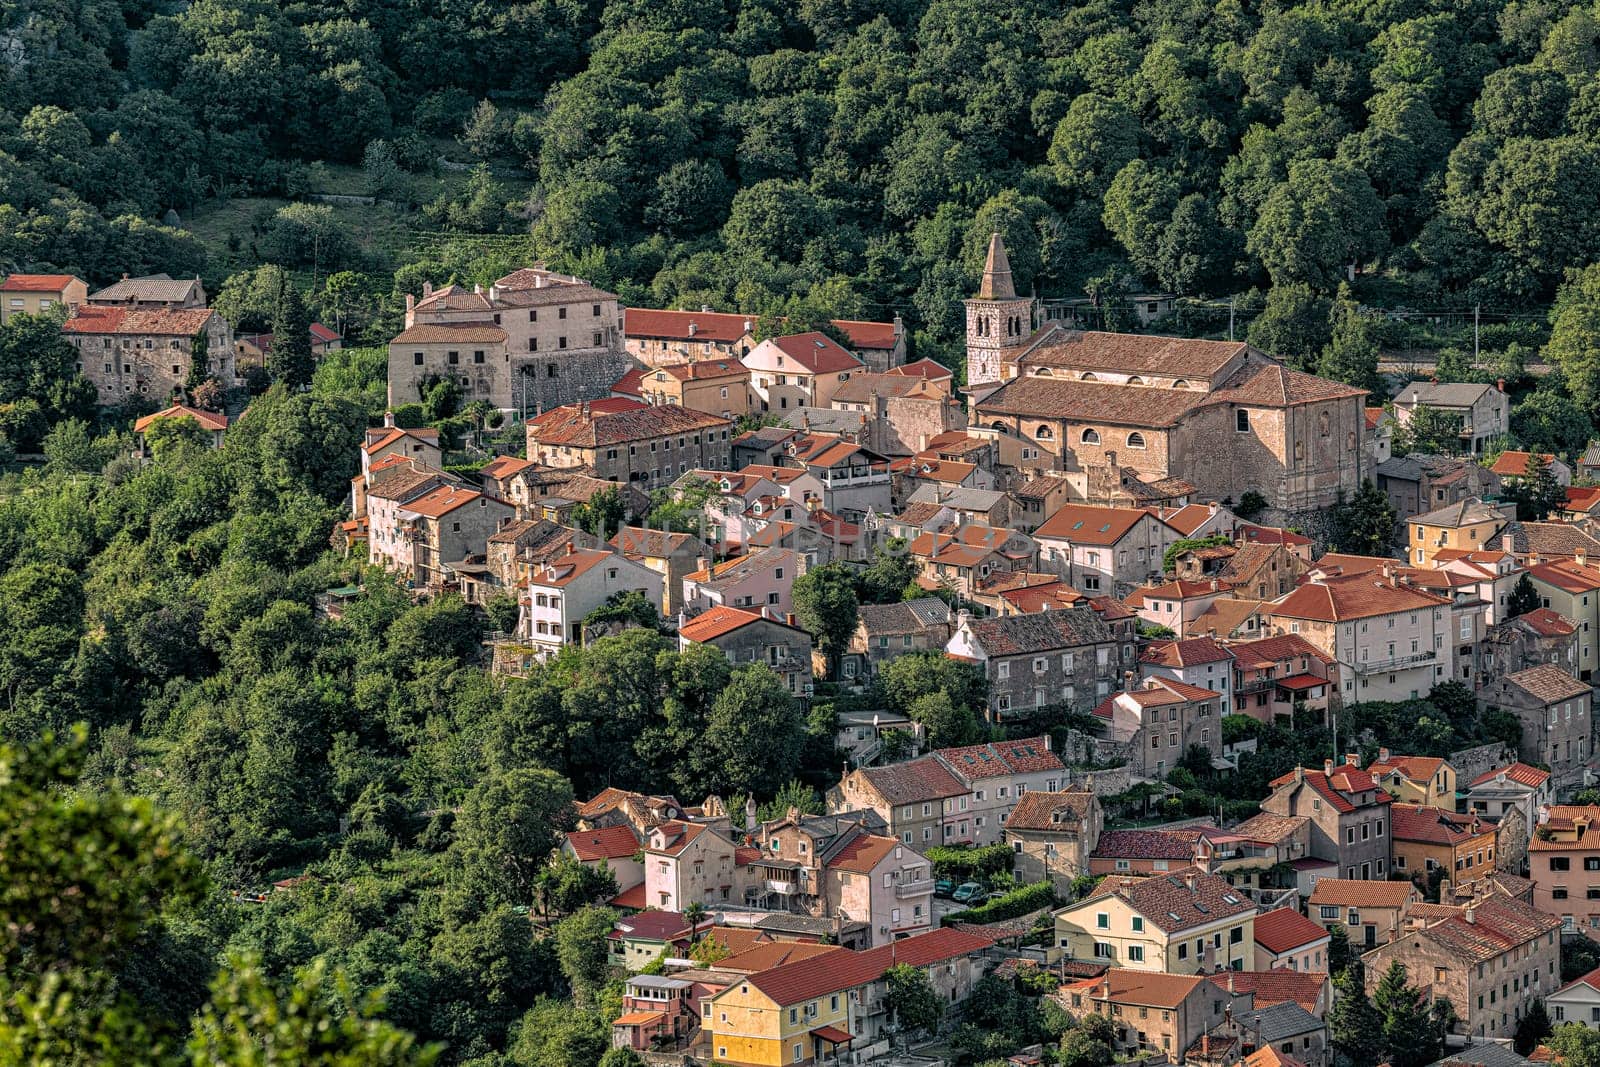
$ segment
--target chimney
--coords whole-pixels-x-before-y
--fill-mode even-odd
[[[395,418],[392,410],[387,410],[384,414],[383,426],[386,428],[395,428]]]
[[[1388,763],[1390,756],[1390,750],[1386,747],[1380,747],[1378,755],[1378,763]]]
[[[1463,917],[1465,922],[1469,924],[1475,924],[1475,907],[1469,906],[1463,910]]]
[[[1505,391],[1505,381],[1502,377],[1496,380],[1496,387],[1499,392],[1504,393]]]
[[[1236,983],[1235,973],[1229,970],[1228,984],[1227,989],[1231,997],[1237,994]]]
[[[1324,760],[1324,775],[1331,777],[1334,769],[1334,761],[1330,758]]]
[[[1102,999],[1110,1000],[1111,990],[1109,975],[1105,975],[1102,980]]]
[[[784,614],[784,622],[789,626],[794,627],[797,625],[796,620],[796,616],[793,612]]]
[[[753,322],[749,319],[745,319],[743,323],[743,332],[747,334],[753,331]]]
[[[1411,398],[1411,402],[1414,406],[1420,403],[1420,392],[1414,389]]]
[[[1345,762],[1347,766],[1359,766],[1359,753],[1347,753],[1345,757]]]
[[[415,306],[415,298],[413,294],[407,293],[405,297],[405,306],[408,318],[413,311]]]
[[[1191,871],[1184,876],[1184,883],[1188,890],[1192,892],[1196,890],[1197,884],[1197,878],[1195,873]]]
[[[590,406],[589,401],[584,400],[581,405],[581,414],[583,418],[588,419],[590,416]]]
[[[698,556],[695,561],[697,571],[709,570],[709,561],[707,557],[701,556]]]
[[[1453,897],[1453,887],[1450,879],[1446,878],[1441,880],[1439,887],[1439,899],[1442,904],[1448,903]]]
[[[568,555],[575,554],[577,550],[576,542],[569,540],[566,545],[566,554]]]
[[[697,335],[698,329],[698,323],[690,322],[688,326],[688,334],[691,338]]]
[[[745,829],[748,830],[754,827],[756,823],[756,806],[753,794],[746,797],[745,812],[744,811],[745,820]]]
[[[474,295],[481,295],[482,291],[481,284],[479,283],[474,283],[473,289]]]
[[[433,287],[430,281],[425,281],[423,284],[423,295],[425,299],[431,296],[433,292]]]
[[[711,309],[708,304],[702,303],[700,306],[701,313],[710,313]]]

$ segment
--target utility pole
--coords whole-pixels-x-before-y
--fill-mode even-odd
[[[1476,364],[1479,357],[1479,329],[1480,311],[1481,305],[1475,304],[1474,311],[1474,364]]]
[[[1235,323],[1235,297],[1230,296],[1229,313],[1228,339],[1230,342],[1234,341]]]

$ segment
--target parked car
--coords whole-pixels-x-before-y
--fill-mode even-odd
[[[977,882],[967,882],[957,887],[952,894],[952,898],[956,903],[967,904],[972,903],[974,897],[982,895],[984,886]]]
[[[950,897],[955,887],[953,880],[946,878],[936,881],[934,892],[936,897],[946,898]]]

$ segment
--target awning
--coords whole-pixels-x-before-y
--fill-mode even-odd
[[[1328,680],[1309,674],[1301,674],[1278,680],[1276,684],[1280,687],[1294,691],[1302,691],[1322,687],[1328,684]]]
[[[848,1032],[834,1026],[825,1026],[811,1031],[812,1036],[836,1045],[850,1042],[854,1038]]]
[[[639,1026],[664,1021],[666,1016],[664,1012],[657,1011],[655,1012],[633,1012],[622,1015],[614,1021],[613,1026]]]

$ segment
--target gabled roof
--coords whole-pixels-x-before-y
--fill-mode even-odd
[[[1394,840],[1418,842],[1449,847],[1464,844],[1485,833],[1494,833],[1493,824],[1484,824],[1473,814],[1460,814],[1433,807],[1395,802],[1391,808],[1391,833]]]
[[[820,373],[846,372],[863,369],[863,365],[854,355],[821,332],[807,332],[770,338],[752,351],[751,355],[770,344],[797,364],[799,369],[815,374]]]
[[[1009,380],[978,403],[976,409],[980,414],[1011,415],[1160,429],[1177,425],[1187,411],[1206,402],[1208,394],[1192,390],[1132,386],[1025,374]]]
[[[1600,589],[1600,568],[1590,563],[1579,564],[1576,560],[1561,559],[1531,565],[1527,571],[1531,580],[1544,582],[1569,593],[1591,592]]]
[[[454,485],[440,485],[419,497],[403,504],[401,510],[427,518],[439,518],[475,501],[482,499],[489,500],[483,493]]]
[[[931,381],[935,381],[953,378],[953,372],[942,365],[930,359],[923,358],[911,362],[899,367],[889,368],[888,374],[915,376]]]
[[[1006,831],[1077,831],[1083,827],[1097,801],[1093,792],[1051,792],[1031,790],[1018,799],[1006,822]]]
[[[1364,769],[1345,763],[1322,769],[1304,769],[1303,774],[1304,784],[1311,788],[1338,811],[1344,813],[1355,811],[1358,803],[1350,798],[1358,794],[1371,793],[1374,803],[1389,803],[1392,799]],[[1270,783],[1273,789],[1295,782],[1302,772],[1297,768],[1280,776]]]
[[[969,790],[942,762],[931,754],[910,761],[878,767],[861,768],[858,772],[890,804],[903,804],[938,800],[964,794]]]
[[[91,302],[122,302],[174,303],[189,300],[199,284],[198,279],[174,279],[165,272],[139,277],[125,277],[88,297]]]
[[[500,327],[486,321],[481,322],[447,323],[419,323],[407,328],[391,339],[390,344],[462,343],[495,344],[506,343],[508,334]]]
[[[1368,390],[1293,370],[1274,363],[1244,367],[1212,395],[1214,401],[1246,406],[1284,407],[1335,399],[1367,396]]]
[[[578,860],[586,862],[604,859],[615,859],[632,857],[642,849],[641,842],[630,825],[621,824],[596,830],[582,830],[570,832],[566,836],[567,843]]]
[[[1076,504],[1067,504],[1058,509],[1034,533],[1037,538],[1058,538],[1078,544],[1110,546],[1117,543],[1142,520],[1155,517],[1145,509],[1101,507]]]
[[[811,958],[850,951],[841,946],[797,941],[771,941],[754,945],[717,962],[716,969],[749,974],[762,973],[783,965]]]
[[[1036,737],[941,749],[933,753],[961,778],[968,782],[1020,773],[1060,770],[1064,765],[1050,749],[1048,736]]]
[[[0,291],[13,292],[34,292],[57,293],[78,279],[72,274],[30,274],[14,273],[5,277],[4,281],[0,283]]]
[[[754,317],[738,314],[703,311],[664,310],[629,307],[624,309],[624,334],[628,337],[730,344],[739,340],[754,328]]]
[[[1518,477],[1525,476],[1530,462],[1535,454],[1529,452],[1508,450],[1500,454],[1489,468],[1493,472],[1504,477]],[[1539,467],[1547,467],[1556,460],[1554,454],[1540,453],[1537,457]]]
[[[1413,882],[1331,878],[1323,877],[1316,881],[1309,902],[1313,905],[1329,905],[1360,908],[1371,907],[1403,909],[1415,898],[1421,899]]]
[[[1429,783],[1447,762],[1441,758],[1391,754],[1385,759],[1380,752],[1380,759],[1372,763],[1367,769],[1376,781],[1392,773],[1398,773],[1410,782]]]
[[[830,953],[787,964],[750,976],[748,981],[777,1004],[783,1006],[858,987],[878,979],[890,968],[901,964],[922,967],[972,954],[988,947],[993,943],[991,939],[960,930],[944,928],[889,943],[863,952]]]
[[[573,542],[568,542],[569,551],[545,559],[540,566],[531,571],[527,581],[530,586],[545,587],[564,587],[576,579],[607,562],[622,562],[623,558],[615,553],[603,550],[576,548]]]
[[[1453,529],[1486,522],[1503,523],[1507,519],[1502,512],[1475,497],[1468,497],[1427,513],[1415,516],[1411,519],[1412,523]]]
[[[944,627],[950,624],[952,614],[948,604],[938,597],[926,597],[914,600],[882,604],[861,604],[858,613],[859,623],[867,637],[924,633],[932,627]]]
[[[1330,665],[1334,660],[1308,641],[1302,634],[1285,634],[1256,640],[1231,643],[1228,647],[1234,659],[1241,667],[1270,664],[1305,657]]]
[[[1324,972],[1301,972],[1285,970],[1246,971],[1223,971],[1206,977],[1220,989],[1230,989],[1240,994],[1253,992],[1255,1007],[1259,1009],[1276,1003],[1293,1002],[1315,1014],[1329,981],[1329,975]]]
[[[1207,521],[1219,513],[1212,505],[1202,504],[1189,504],[1158,516],[1166,523],[1184,537],[1189,537]]]
[[[1310,546],[1312,542],[1310,538],[1285,528],[1269,527],[1243,523],[1240,528],[1240,534],[1246,542],[1266,544],[1282,544],[1288,546]]]
[[[1272,603],[1269,609],[1271,615],[1325,622],[1338,622],[1451,605],[1451,600],[1372,574],[1364,574],[1346,578],[1327,579],[1305,583]]]
[[[1202,378],[1208,385],[1212,377],[1246,352],[1249,347],[1243,342],[1214,341],[1148,334],[1134,334],[1058,328],[1020,360],[1026,366],[1046,366],[1158,376],[1166,378]]]
[[[880,350],[891,350],[896,346],[898,330],[894,322],[877,322],[854,320],[831,320],[830,324],[845,335],[851,346],[857,349]]]
[[[1520,689],[1542,702],[1547,704],[1583,696],[1592,692],[1591,687],[1556,665],[1545,663],[1503,677],[1503,682]]]
[[[785,573],[793,579],[795,554],[791,549],[772,547],[736,557],[686,575],[684,579],[693,581],[708,589],[719,590],[728,588],[780,567],[786,568]]]
[[[1600,993],[1600,968],[1596,968],[1561,986],[1555,993],[1561,993],[1576,986],[1582,985]]]
[[[608,543],[623,553],[654,557],[669,557],[698,540],[692,535],[685,533],[650,529],[625,525]]]
[[[191,418],[205,431],[225,431],[230,424],[227,416],[179,403],[157,412],[141,417],[135,421],[134,427],[135,433],[144,433],[153,423],[174,418]]]
[[[1037,614],[995,617],[971,621],[968,625],[972,637],[990,657],[1057,651],[1108,642],[1114,638],[1103,620],[1091,610],[1079,606]]]
[[[1094,859],[1163,860],[1193,861],[1198,831],[1137,830],[1105,830],[1101,835],[1091,855]]]
[[[1065,984],[1060,988],[1063,994],[1081,996],[1089,1000],[1122,1005],[1176,1009],[1198,988],[1205,984],[1205,978],[1200,976],[1115,968],[1110,968],[1100,977]]]
[[[1493,895],[1461,909],[1458,914],[1431,924],[1407,936],[1431,941],[1470,963],[1486,962],[1514,950],[1561,927],[1562,921],[1559,917],[1538,911],[1518,900],[1499,895]]]
[[[1211,924],[1221,919],[1255,913],[1256,907],[1249,899],[1218,876],[1203,873],[1194,868],[1185,868],[1169,874],[1138,878],[1111,876],[1103,880],[1098,890],[1077,904],[1068,908],[1069,912],[1083,908],[1107,897],[1115,897],[1144,917],[1147,922],[1168,934]]]
[[[1505,766],[1492,769],[1479,775],[1470,782],[1470,788],[1495,782],[1503,774],[1508,782],[1536,789],[1544,785],[1550,779],[1550,772],[1518,761]]]
[[[689,432],[725,430],[733,424],[728,419],[676,405],[645,405],[618,399],[603,408],[596,402],[561,406],[528,420],[530,438],[540,444],[554,444],[585,448],[601,447]]]
[[[1410,382],[1402,388],[1396,398],[1396,403],[1408,406],[1414,402],[1423,406],[1444,407],[1470,407],[1492,389],[1491,385],[1479,383],[1444,383],[1418,380]]]
[[[861,832],[853,835],[833,856],[827,863],[828,868],[859,874],[870,874],[882,860],[903,844],[896,838]]]
[[[499,455],[479,469],[479,473],[485,477],[492,479],[497,479],[515,474],[533,465],[531,461],[511,456]]]
[[[431,428],[410,428],[388,427],[368,430],[366,443],[362,447],[364,452],[370,456],[406,438],[410,438],[436,448],[439,443],[439,430]],[[500,457],[500,459],[510,459],[510,457]],[[526,467],[526,461],[520,461]]]
[[[119,306],[78,305],[62,327],[63,332],[74,334],[150,335],[168,337],[192,337],[202,332],[215,313],[209,309],[138,308]]]

